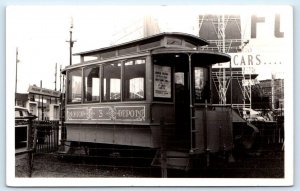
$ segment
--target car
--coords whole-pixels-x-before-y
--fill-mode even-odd
[[[246,120],[250,122],[253,121],[266,121],[264,117],[261,116],[261,112],[259,112],[249,108],[243,108],[243,113],[244,111],[245,116],[244,116]]]
[[[15,106],[15,118],[25,118],[31,115],[28,110],[29,109],[23,108],[25,107]]]
[[[18,106],[15,106],[15,146],[16,148],[25,147],[27,146],[28,136],[28,127],[29,123],[28,119],[35,119],[36,117],[29,112],[27,108],[22,107]]]

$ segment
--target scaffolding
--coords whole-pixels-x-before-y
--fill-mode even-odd
[[[212,26],[216,39],[207,39],[211,45],[203,48],[203,50],[210,51],[216,51],[224,53],[235,53],[242,52],[244,47],[250,41],[243,39],[242,34],[240,22],[240,16],[234,15],[199,15],[199,36],[201,30],[204,26],[204,23],[209,24]],[[237,80],[240,88],[242,92],[243,99],[243,103],[232,103],[232,99],[230,104],[231,104],[233,108],[241,109],[244,108],[251,108],[251,86],[253,82],[257,75],[253,75],[255,74],[254,68],[243,68],[239,71],[232,71],[230,62],[229,68],[224,66],[212,71],[212,78],[213,84],[217,91],[219,100],[219,104],[223,105],[228,104],[226,96],[232,80]],[[239,31],[240,37],[236,38],[226,38],[226,30],[229,23],[234,26],[237,31]]]

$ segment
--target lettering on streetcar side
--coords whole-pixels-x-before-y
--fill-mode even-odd
[[[108,121],[112,120],[117,121],[145,121],[145,106],[102,106],[104,107],[100,107],[78,108],[68,108],[67,111],[67,121],[82,120],[104,121]]]

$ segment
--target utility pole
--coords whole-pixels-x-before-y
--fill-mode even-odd
[[[271,106],[272,112],[275,108],[274,99],[275,101],[274,96],[274,82],[275,76],[272,72],[271,85]]]
[[[55,82],[54,80],[55,86],[55,92],[57,90],[57,86],[56,88],[57,82],[57,64],[56,62],[55,69]]]
[[[16,72],[15,87],[15,106],[17,103],[16,96],[17,90],[17,86],[18,72],[17,74],[18,70],[18,61],[19,63],[18,54],[18,48],[16,48]]]
[[[64,118],[65,118],[64,114],[65,110],[64,105],[65,100],[64,98],[65,94],[64,96],[62,93],[61,91],[61,141],[63,146],[66,139],[66,128],[64,124]],[[69,30],[70,36],[69,41],[65,41],[68,42],[69,42],[69,59],[70,57],[69,64],[71,67],[72,63],[72,50],[74,42],[77,42],[72,39],[73,25],[73,18],[71,17],[70,29]],[[63,79],[63,85],[64,83],[64,77]],[[64,89],[64,85],[62,88]]]
[[[42,101],[41,102],[42,106],[41,110],[42,114],[42,119],[40,120],[44,120],[44,111],[43,98],[43,94],[42,96]],[[40,80],[40,87],[42,90],[42,80]]]
[[[77,41],[73,41],[72,37],[73,27],[73,18],[71,18],[71,22],[69,31],[70,35],[69,37],[69,41],[65,41],[68,42],[69,42],[69,60],[70,58],[69,62],[69,65],[72,65],[72,50],[74,42],[75,42]]]
[[[60,65],[60,87],[59,91],[62,92],[61,85],[61,80],[62,76],[61,73],[62,69],[62,65]]]
[[[57,88],[57,62],[55,65],[55,82],[54,80],[55,85],[55,89],[54,89],[56,92]],[[55,96],[55,103],[57,103],[57,99]],[[50,103],[51,101],[51,96],[50,98]]]

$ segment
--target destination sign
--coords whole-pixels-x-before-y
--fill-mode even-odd
[[[165,66],[154,65],[154,97],[167,98],[171,98],[171,67]]]
[[[67,108],[67,116],[66,116],[68,121],[77,120],[82,120],[103,121],[145,121],[145,106],[104,106],[100,107],[96,107],[74,108]]]

